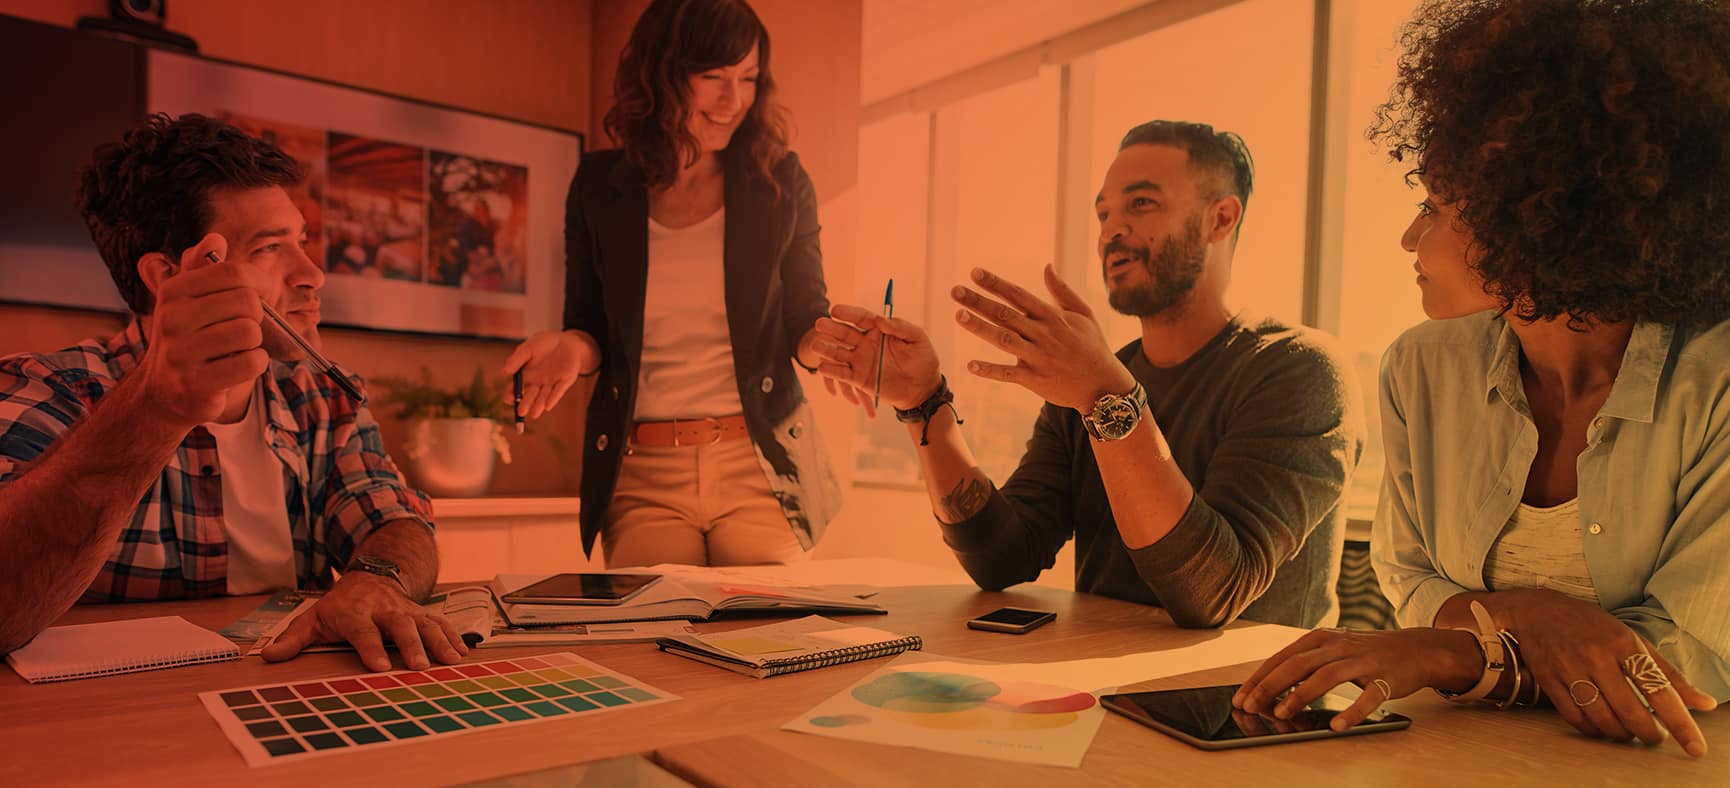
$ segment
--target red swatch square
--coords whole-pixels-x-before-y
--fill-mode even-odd
[[[522,670],[517,664],[507,660],[494,661],[496,662],[486,663],[500,674],[518,672]]]
[[[303,697],[307,698],[318,697],[334,694],[336,692],[322,683],[314,683],[309,683],[292,685],[293,689]]]
[[[439,668],[425,672],[430,676],[441,681],[455,680],[463,678],[462,674],[451,668]]]
[[[329,682],[330,686],[339,692],[347,693],[363,691],[367,688],[359,682],[352,679],[340,679]]]
[[[418,672],[403,673],[395,674],[396,678],[403,683],[410,686],[425,684],[433,682],[433,678],[424,673]]]
[[[513,663],[524,669],[538,669],[547,667],[546,663],[538,659],[531,658],[519,658]]]
[[[495,673],[484,665],[468,665],[458,666],[456,669],[464,675],[473,678],[488,676]]]
[[[385,689],[398,687],[402,685],[389,675],[381,675],[379,676],[367,676],[359,679],[368,686],[374,689]]]

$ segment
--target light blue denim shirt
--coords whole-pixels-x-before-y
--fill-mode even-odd
[[[1646,323],[1635,326],[1609,397],[1588,428],[1587,446],[1576,461],[1585,560],[1602,607],[1655,644],[1697,688],[1721,700],[1730,700],[1730,321],[1698,332]],[[1446,599],[1465,591],[1486,591],[1483,571],[1487,554],[1519,505],[1539,442],[1521,380],[1519,339],[1501,317],[1489,312],[1421,325],[1396,340],[1383,358],[1380,390],[1387,469],[1372,535],[1373,567],[1403,626],[1429,626]]]

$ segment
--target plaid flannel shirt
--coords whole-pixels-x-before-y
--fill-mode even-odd
[[[374,529],[394,520],[411,520],[432,528],[431,504],[424,494],[410,488],[384,449],[377,425],[365,407],[354,403],[309,365],[272,362],[263,382],[269,434],[274,454],[281,460],[298,583],[305,588],[328,587],[332,570],[346,566],[357,547]],[[215,440],[204,427],[196,427],[185,437],[155,483],[142,497],[82,602],[176,599],[225,594],[228,550],[220,470]],[[136,319],[120,334],[104,342],[93,339],[52,354],[18,354],[0,358],[0,492],[140,363],[146,340]]]

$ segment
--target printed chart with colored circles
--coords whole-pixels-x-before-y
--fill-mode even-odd
[[[251,767],[424,740],[503,726],[518,725],[660,703],[679,698],[567,652],[403,672],[361,675],[200,693],[200,700]]]
[[[943,671],[920,670],[917,663],[887,666],[786,725],[785,729],[842,738],[1035,763],[1078,767],[1100,723],[1103,712],[1092,692],[1004,677],[994,678],[991,665],[967,666],[968,673],[955,672],[951,661]]]

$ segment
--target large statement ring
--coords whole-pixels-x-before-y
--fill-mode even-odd
[[[1383,679],[1379,678],[1371,679],[1371,683],[1383,696],[1383,703],[1392,699],[1390,684]]]
[[[1652,656],[1642,649],[1624,659],[1621,664],[1624,673],[1644,694],[1651,695],[1672,688],[1671,682]]]
[[[1599,687],[1593,682],[1587,679],[1579,679],[1570,683],[1569,688],[1570,699],[1578,706],[1583,707],[1588,706],[1597,701],[1601,693]],[[1582,700],[1581,691],[1581,685],[1590,689],[1590,695]]]

